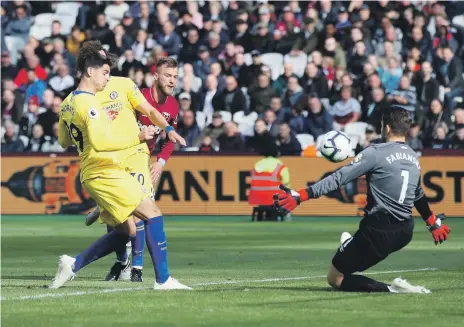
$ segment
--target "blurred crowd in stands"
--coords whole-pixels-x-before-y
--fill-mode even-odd
[[[157,60],[160,56],[172,56],[180,62],[179,79],[175,96],[180,103],[179,132],[187,141],[189,151],[212,152],[243,152],[258,151],[265,142],[278,142],[282,155],[299,155],[316,146],[320,136],[333,129],[346,131],[353,140],[353,148],[358,151],[379,137],[382,112],[392,104],[409,110],[414,121],[407,143],[417,151],[424,149],[464,149],[464,2],[456,1],[218,1],[150,1],[43,2],[13,1],[1,3],[2,152],[63,152],[57,141],[57,122],[61,102],[77,84],[79,75],[76,71],[75,58],[82,41],[99,39],[110,52],[121,56],[112,74],[129,77],[141,88],[152,86]]]

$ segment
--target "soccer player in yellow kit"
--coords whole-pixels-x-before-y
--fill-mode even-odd
[[[153,289],[190,289],[170,276],[167,263],[167,244],[162,215],[155,203],[151,200],[149,191],[128,173],[130,172],[120,165],[129,158],[143,153],[147,155],[147,168],[149,157],[148,150],[145,144],[141,144],[138,136],[117,128],[112,122],[113,116],[106,113],[94,93],[104,89],[110,78],[110,68],[113,61],[98,41],[89,41],[82,46],[78,53],[77,66],[83,75],[77,89],[66,98],[61,107],[59,126],[59,142],[64,148],[73,144],[77,147],[81,161],[81,181],[88,192],[106,214],[101,215],[102,220],[115,229],[103,236],[74,258],[66,255],[61,255],[58,270],[49,288],[59,288],[67,281],[73,278],[78,271],[90,263],[115,251],[124,251],[126,244],[135,234],[135,221],[128,218],[132,215],[145,221],[146,237],[155,270],[156,278]],[[158,126],[160,121],[169,138],[174,141],[185,142],[165,121],[160,120],[154,108],[152,107],[144,113]]]

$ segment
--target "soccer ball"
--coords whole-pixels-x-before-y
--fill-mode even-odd
[[[331,131],[324,135],[322,143],[320,145],[320,151],[322,155],[328,160],[332,162],[339,162],[343,161],[348,158],[352,151],[351,141],[347,134],[337,131]]]

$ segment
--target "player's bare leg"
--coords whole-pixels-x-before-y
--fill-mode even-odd
[[[136,229],[134,219],[127,219],[126,221],[114,227],[114,230],[104,235],[74,258],[67,255],[62,255],[60,258],[58,269],[54,279],[48,288],[56,289],[61,287],[68,281],[74,278],[75,274],[87,265],[113,252],[124,250],[127,242],[131,237],[135,237]]]
[[[168,290],[179,289],[190,290],[191,288],[178,282],[176,279],[172,278],[169,272],[167,260],[167,244],[166,235],[164,231],[164,220],[161,212],[155,202],[149,198],[145,198],[134,211],[133,215],[144,221],[147,245],[151,256],[155,272],[156,279],[154,285],[154,290]]]

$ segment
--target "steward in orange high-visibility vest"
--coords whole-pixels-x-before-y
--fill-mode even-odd
[[[248,200],[249,204],[257,206],[273,206],[273,194],[284,192],[278,188],[281,183],[288,186],[290,182],[290,176],[289,171],[285,164],[276,157],[278,156],[277,147],[271,147],[263,153],[266,157],[258,161],[254,166],[251,176],[251,185]]]

